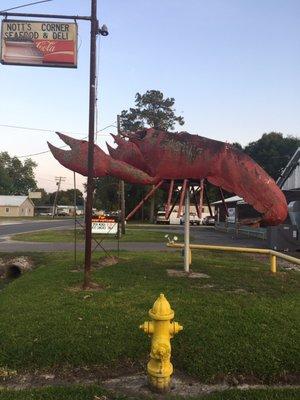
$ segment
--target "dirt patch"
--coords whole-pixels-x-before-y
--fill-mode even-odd
[[[215,287],[215,285],[211,284],[206,284],[199,287],[202,289],[211,289]]]
[[[37,371],[33,373],[18,374],[14,371],[0,375],[0,384],[2,388],[21,390],[28,388],[34,388],[77,385],[99,385],[103,386],[108,390],[121,395],[133,395],[139,398],[146,396],[161,399],[165,398],[165,396],[152,393],[148,387],[147,378],[144,371],[145,366],[138,362],[134,363],[124,360],[122,365],[113,369],[111,367],[88,367],[75,369],[63,368],[59,368],[52,370]],[[294,388],[299,389],[300,376],[294,375],[287,375],[278,377],[277,383],[273,385],[264,385],[262,381],[256,377],[252,376],[236,375],[220,375],[216,377],[214,384],[205,384],[180,372],[176,372],[172,378],[170,396],[197,397],[211,393],[218,392],[234,388],[244,390],[274,388]]]
[[[92,266],[93,267],[97,269],[101,268],[118,264],[119,260],[117,257],[112,256],[108,256],[99,260],[96,264],[94,262]]]
[[[111,390],[116,393],[147,397],[151,396],[153,398],[162,399],[166,396],[162,394],[156,394],[151,391],[148,385],[146,374],[137,374],[139,375],[128,376],[112,379],[102,382],[103,385],[106,389]],[[192,379],[186,379],[183,377],[175,374],[172,379],[171,387],[169,392],[169,396],[184,396],[192,397],[204,395],[218,391],[228,389],[229,385],[204,385]]]
[[[271,388],[276,389],[285,387],[280,385],[269,386],[260,384],[239,384],[237,380],[235,382],[227,382],[225,381],[221,383],[208,385],[200,382],[183,374],[175,373],[172,379],[170,390],[168,394],[171,397],[175,397],[179,396],[186,397],[197,397],[197,398],[216,392],[221,392],[225,390],[238,389],[242,391],[254,389],[262,389]],[[161,394],[156,394],[151,391],[148,385],[146,374],[135,374],[137,375],[127,376],[107,380],[102,382],[102,384],[105,388],[114,392],[113,393],[138,396],[138,398],[143,397],[161,399],[165,399],[165,395]],[[299,388],[299,386],[284,386],[291,388]]]
[[[247,294],[251,293],[246,290],[242,288],[239,288],[235,289],[226,291],[229,293],[243,294]]]
[[[192,279],[198,279],[204,278],[206,279],[211,277],[207,274],[196,272],[191,271],[187,273],[188,272],[178,270],[168,269],[167,268],[167,272],[169,276],[174,277],[186,277]]]
[[[122,366],[118,366],[113,369],[109,366],[100,367],[96,366],[92,367],[71,368],[65,367],[48,370],[35,371],[34,373],[18,373],[15,371],[5,369],[5,374],[0,374],[0,386],[3,388],[21,390],[19,389],[46,387],[51,386],[86,385],[92,385],[99,384],[108,379],[113,379],[124,375],[129,372],[131,374],[141,373],[144,368],[140,363],[133,363],[129,360],[123,360]]]
[[[91,266],[91,269],[94,270],[98,270],[103,268],[106,267],[118,264],[120,259],[114,256],[108,256],[103,258],[102,258],[96,262],[93,262]],[[78,273],[83,271],[84,270],[84,266],[79,266],[76,268],[74,268],[69,271],[72,273]]]
[[[83,287],[82,283],[79,284],[75,286],[66,289],[69,291],[74,292],[97,292],[105,290],[107,288],[104,286],[94,282],[91,282],[87,288],[83,288]]]

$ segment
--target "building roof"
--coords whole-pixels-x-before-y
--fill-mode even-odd
[[[226,202],[224,203],[238,202],[243,200],[244,199],[239,196],[233,196],[224,200]],[[219,201],[218,201],[211,203],[212,205],[221,204],[224,202],[221,200]]]
[[[28,198],[28,196],[14,196],[4,195],[0,195],[0,206],[21,206]]]

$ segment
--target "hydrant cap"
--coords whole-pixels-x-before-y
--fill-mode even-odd
[[[170,320],[174,318],[174,311],[172,310],[170,305],[168,301],[165,297],[164,294],[160,294],[160,295],[157,299],[153,305],[152,309],[149,310],[149,315],[152,319],[159,320]]]

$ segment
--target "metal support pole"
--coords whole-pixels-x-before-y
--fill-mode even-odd
[[[199,202],[200,216],[201,222],[202,220],[202,216],[203,200],[203,194],[204,186],[203,179],[201,179],[199,189]]]
[[[126,221],[130,219],[143,205],[155,192],[163,183],[163,180],[161,180],[154,186],[152,188],[146,195],[138,204],[127,216],[126,219]]]
[[[200,219],[201,217],[201,213],[198,202],[197,203],[197,198],[196,194],[197,194],[195,190],[194,185],[191,185],[192,192],[195,206],[198,218]]]
[[[165,208],[166,216],[169,214],[171,203],[174,187],[174,180],[172,179],[170,183],[168,195],[167,203]]]
[[[124,180],[120,180],[120,204],[121,216],[120,214],[121,220],[121,233],[124,234],[126,233],[125,214],[125,185]],[[121,128],[120,115],[117,115],[117,124],[118,134],[120,137],[121,133]]]
[[[166,214],[166,219],[168,220],[176,205],[179,199],[181,194],[182,189],[182,187],[180,191],[178,191],[178,193],[176,195],[174,201],[172,206],[171,204],[171,207],[167,215],[167,212]]]
[[[181,216],[182,208],[186,192],[187,185],[188,181],[187,179],[184,179],[180,196],[180,200],[177,214],[177,218],[180,218]]]
[[[77,263],[77,202],[76,183],[76,174],[74,171],[73,175],[74,183],[74,266],[76,269]]]
[[[87,190],[85,224],[85,254],[84,277],[83,289],[87,288],[90,286],[92,243],[92,236],[91,232],[92,222],[93,189],[94,167],[94,145],[95,123],[96,87],[96,47],[97,35],[99,30],[97,16],[97,0],[91,0],[91,22],[90,45],[90,68],[89,101],[89,132],[88,155],[88,167]]]
[[[184,271],[189,274],[190,256],[190,198],[189,185],[187,182],[186,189],[185,201],[184,228]]]
[[[213,217],[213,215],[210,202],[207,191],[205,183],[203,186],[204,190],[204,193],[206,200],[209,210],[210,216]]]
[[[227,217],[229,216],[228,211],[227,204],[226,204],[223,191],[221,187],[219,187],[219,191],[221,196],[222,204],[223,205],[225,210],[226,216]]]
[[[277,271],[277,263],[276,256],[272,254],[270,254],[270,270],[272,273],[276,273]]]

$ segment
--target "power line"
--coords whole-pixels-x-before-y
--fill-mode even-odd
[[[45,129],[33,128],[20,126],[12,125],[0,124],[0,127],[11,128],[25,130],[35,131],[48,132],[54,132],[54,131],[49,129]],[[76,134],[75,132],[74,134]]]
[[[54,1],[52,0],[39,0],[41,1],[37,1],[29,3],[28,3],[21,5],[13,7],[8,9],[2,10],[0,12],[5,12],[21,8],[42,3]]]
[[[15,157],[19,158],[26,158],[40,155],[48,153],[50,153],[50,150],[49,150],[41,152],[27,155],[17,156]],[[111,124],[97,131],[96,133],[100,132],[110,127],[116,127],[115,125]],[[70,146],[68,146],[68,145],[64,145],[58,148],[62,149]],[[87,138],[87,136],[85,136],[82,140]],[[54,133],[56,133],[53,131],[49,131]],[[30,129],[29,127],[28,129]],[[108,134],[107,136],[109,136]]]
[[[45,151],[37,153],[27,155],[19,156],[15,156],[18,158],[24,158],[31,157],[44,154],[51,152],[48,150],[49,151]],[[62,148],[67,146],[62,146],[64,147],[59,147]]]
[[[15,125],[1,124],[0,123],[0,127],[10,128],[14,129],[27,130],[31,131],[55,133],[58,131],[56,130],[54,130],[42,128],[28,127]],[[113,124],[110,124],[101,129],[97,131],[97,133],[106,129],[110,127],[114,127],[117,128],[117,126]],[[82,135],[85,133],[81,132],[63,132],[68,133],[74,135]]]

